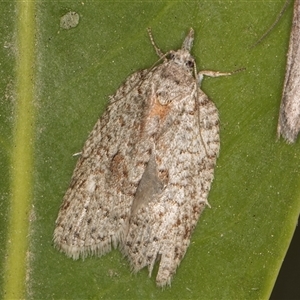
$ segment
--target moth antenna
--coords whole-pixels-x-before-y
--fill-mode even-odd
[[[152,33],[151,28],[147,28],[148,33],[151,43],[153,46],[155,50],[157,55],[161,58],[165,57],[164,56],[164,53],[158,48],[154,41],[154,39]]]

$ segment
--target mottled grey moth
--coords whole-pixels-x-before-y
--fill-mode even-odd
[[[285,77],[280,108],[277,131],[278,139],[281,134],[288,143],[293,143],[296,141],[300,128],[300,0],[295,0],[294,4],[294,8],[292,28],[290,36],[289,48],[287,56],[287,61]]]
[[[123,254],[127,257],[134,273],[147,266],[151,275],[155,262],[160,261],[156,282],[158,286],[170,285],[172,277],[185,254],[190,243],[190,239],[199,217],[206,205],[220,146],[218,112],[216,106],[199,87],[204,74],[215,77],[232,74],[209,71],[202,71],[197,74],[195,60],[190,54],[195,32],[191,29],[184,41],[181,49],[163,54],[154,43],[151,33],[149,32],[151,41],[162,63],[149,69],[138,71],[130,76],[125,81],[110,99],[108,107],[91,132],[83,148],[58,215],[54,235],[54,242],[56,247],[74,259],[92,254],[102,256],[115,247],[119,247]]]

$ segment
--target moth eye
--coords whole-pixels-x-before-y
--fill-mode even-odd
[[[193,68],[194,66],[194,62],[190,60],[190,62],[189,60],[186,64],[189,68]]]
[[[175,56],[172,52],[170,55],[170,59],[173,59]]]

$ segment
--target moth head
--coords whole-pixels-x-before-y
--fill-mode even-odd
[[[191,56],[190,52],[184,49],[181,49],[177,51],[171,51],[169,56],[171,61],[183,68],[189,71],[189,72],[193,72],[194,68],[195,62],[194,58]]]

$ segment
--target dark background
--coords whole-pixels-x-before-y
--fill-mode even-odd
[[[276,283],[270,298],[272,300],[293,300],[300,299],[300,230],[299,226],[297,226],[291,243],[277,279]]]

